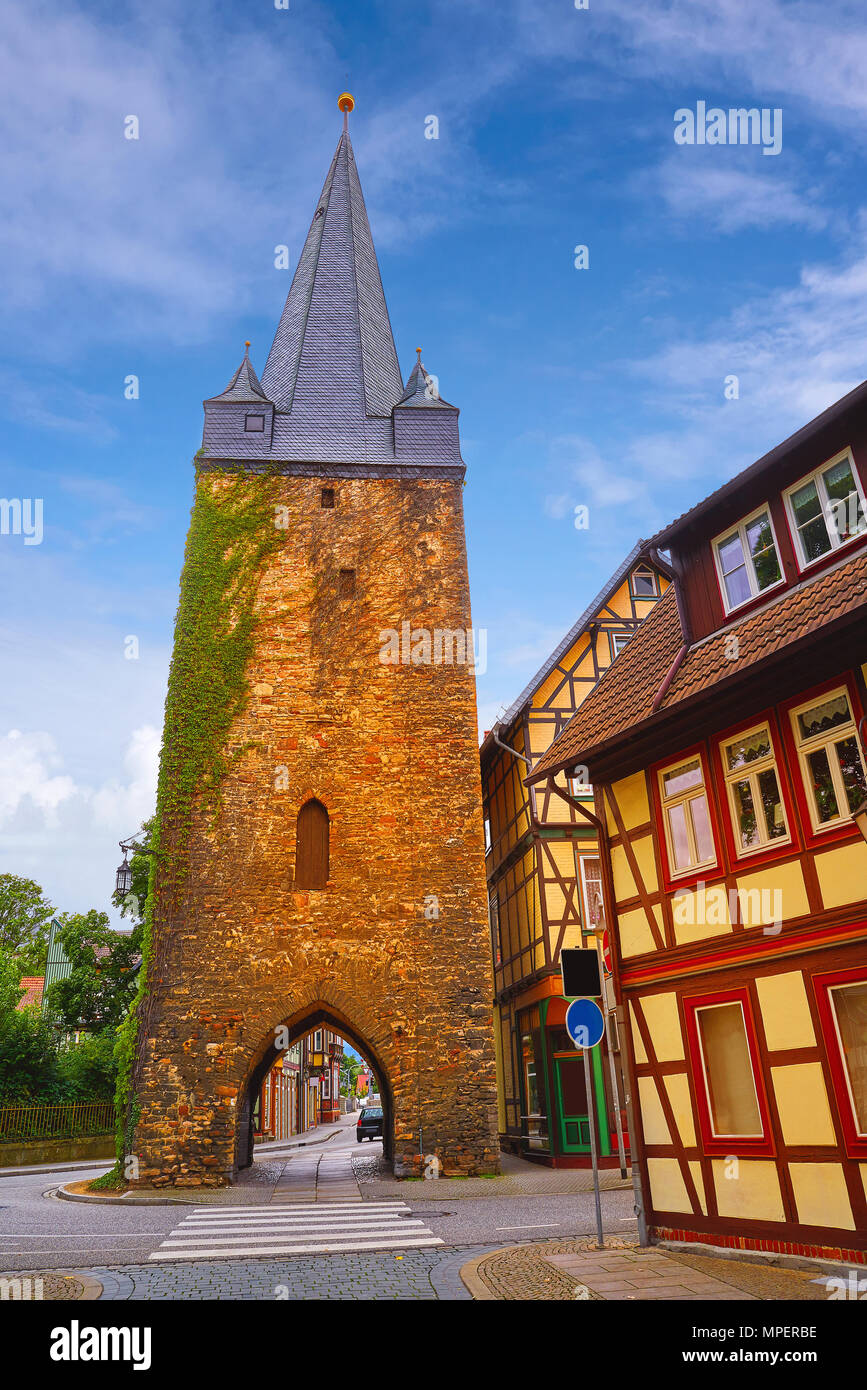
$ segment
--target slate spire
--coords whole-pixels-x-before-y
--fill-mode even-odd
[[[404,392],[382,284],[346,119],[352,98],[344,94],[344,127],[322,189],[262,377],[262,387],[279,411],[290,412],[299,420],[318,421],[324,429],[369,417],[387,417]]]
[[[217,396],[210,398],[211,401],[244,402],[263,402],[268,399],[253,368],[249,355],[250,342],[246,341],[244,357],[226,389]]]

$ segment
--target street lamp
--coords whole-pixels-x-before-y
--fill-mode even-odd
[[[116,894],[124,898],[130,890],[132,885],[132,871],[127,858],[127,849],[122,846],[124,854],[123,863],[116,869]]]
[[[118,842],[123,854],[123,861],[116,871],[116,882],[115,893],[123,898],[130,892],[132,885],[132,871],[128,861],[128,855],[131,851],[134,854],[156,855],[157,851],[140,846],[133,838],[129,837],[125,840]]]

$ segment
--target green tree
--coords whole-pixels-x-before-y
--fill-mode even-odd
[[[70,975],[53,983],[47,992],[47,1006],[63,1027],[69,1030],[81,1028],[95,1032],[117,1029],[126,1014],[137,989],[136,974],[140,959],[142,927],[138,922],[129,934],[121,934],[111,928],[107,914],[92,909],[84,914],[70,914],[63,917],[59,940],[72,968]]]
[[[44,973],[51,917],[55,909],[36,882],[10,873],[0,874],[0,949],[13,953],[19,958],[19,975],[36,975]]]
[[[69,1100],[112,1100],[114,1096],[117,1070],[114,1056],[116,1037],[114,1029],[95,1034],[83,1036],[78,1043],[60,1051],[57,1058],[57,1064],[65,1098]]]
[[[18,956],[0,946],[0,1022],[9,1014],[14,1011],[25,992],[20,985],[21,974],[20,963]]]

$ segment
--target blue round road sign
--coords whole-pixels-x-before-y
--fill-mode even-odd
[[[566,1011],[565,1026],[574,1046],[582,1049],[596,1046],[602,1039],[604,1032],[604,1015],[594,1000],[586,998],[572,1000]]]

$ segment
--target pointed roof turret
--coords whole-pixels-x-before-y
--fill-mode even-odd
[[[421,348],[417,348],[417,359],[402,395],[397,403],[398,406],[424,407],[442,407],[454,409],[449,403],[440,397],[437,379],[429,374],[421,360]]]
[[[344,112],[344,128],[320,195],[262,378],[263,388],[279,410],[321,427],[324,434],[371,417],[388,417],[403,389],[392,332],[357,169],[349,136],[347,117],[355,102],[345,92],[338,103]]]
[[[221,394],[208,399],[212,401],[241,402],[267,402],[268,399],[256,374],[249,357],[250,342],[246,340],[244,357],[226,389]]]

